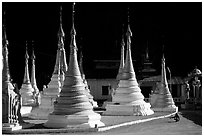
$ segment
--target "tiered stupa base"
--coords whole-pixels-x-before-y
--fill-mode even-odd
[[[151,107],[150,103],[146,103],[144,100],[144,96],[142,95],[141,91],[135,78],[131,78],[133,79],[124,80],[120,80],[119,85],[112,97],[112,103],[107,103],[106,108],[105,106],[106,110],[104,113],[104,115],[131,115],[144,116],[154,114],[154,110],[153,112],[150,108]]]
[[[56,98],[57,97],[54,97],[44,96],[41,101],[42,101],[41,105],[32,109],[31,113],[29,115],[30,118],[41,119],[49,119],[46,117],[50,114],[49,113],[53,112],[54,108],[54,105],[53,104]]]
[[[31,84],[23,84],[20,90],[20,92],[22,99],[22,105],[25,106],[35,106],[36,105],[35,102],[33,94],[34,90],[35,89],[33,89]]]
[[[76,114],[72,115],[62,115],[50,114],[48,117],[49,121],[47,121],[44,125],[45,127],[56,128],[95,128],[103,126],[105,126],[105,124],[100,121],[101,117],[102,116],[98,115],[100,114],[89,112],[93,114],[85,115]]]
[[[128,116],[132,115],[141,116],[151,115],[155,112],[150,109],[151,105],[150,104],[143,101],[138,104],[132,105],[134,104],[120,104],[109,102],[107,104],[105,108],[106,108],[106,110],[103,114],[103,115],[107,115],[122,116]]]
[[[29,116],[30,118],[41,119],[48,119],[48,117],[49,113],[53,112],[54,108],[54,103],[61,90],[60,85],[61,87],[61,85],[57,77],[57,75],[53,75],[52,79],[53,80],[49,83],[48,88],[44,89],[43,94],[41,94],[41,104],[37,107],[33,108],[33,109],[30,115]]]
[[[169,93],[169,95],[159,94],[152,94],[150,98],[150,101],[152,108],[155,112],[176,112],[178,111],[178,107],[175,106],[173,102],[174,102],[173,99]]]

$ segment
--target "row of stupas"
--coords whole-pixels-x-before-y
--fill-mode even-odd
[[[93,128],[98,127],[105,126],[103,122],[101,122],[101,115],[93,111],[93,107],[98,105],[93,99],[93,97],[90,93],[83,69],[82,52],[80,53],[80,59],[78,64],[77,56],[76,33],[74,25],[74,5],[73,3],[72,19],[71,40],[70,47],[69,64],[67,67],[66,60],[66,56],[64,48],[64,33],[62,28],[61,9],[60,12],[60,29],[58,35],[59,40],[55,66],[53,74],[50,83],[48,84],[48,88],[44,89],[41,100],[42,102],[37,109],[33,109],[31,113],[38,115],[40,113],[44,116],[46,116],[48,120],[44,125],[45,127],[52,128],[63,128],[76,127]],[[162,73],[161,86],[158,90],[159,94],[154,96],[154,99],[151,99],[151,103],[155,98],[157,102],[152,103],[153,108],[163,108],[161,109],[151,109],[150,103],[146,103],[142,94],[138,83],[136,77],[133,66],[131,54],[131,39],[132,33],[130,29],[129,20],[126,34],[127,38],[127,42],[126,57],[124,61],[124,45],[125,47],[124,37],[122,38],[121,57],[120,67],[117,75],[118,85],[112,96],[112,102],[108,102],[106,106],[106,110],[102,115],[129,115],[144,116],[154,114],[154,111],[171,111],[176,108],[173,101],[171,94],[169,91],[167,81],[166,79],[165,62],[163,58],[162,65]],[[22,100],[24,100],[24,106],[28,105],[32,106],[34,102],[33,96],[34,88],[30,82],[28,71],[28,55],[26,49],[25,73],[24,80],[21,88]],[[35,84],[36,84],[35,78],[30,78],[33,79]],[[36,59],[33,56],[32,59]],[[35,73],[31,75],[35,76]]]
[[[74,25],[74,4],[73,3],[72,21],[71,38],[70,49],[69,62],[68,69],[65,75],[65,78],[63,87],[54,104],[54,111],[48,115],[48,120],[44,125],[44,126],[54,128],[61,128],[78,127],[91,128],[103,126],[105,124],[100,121],[101,117],[100,114],[97,113],[93,111],[93,107],[91,103],[89,102],[89,98],[87,95],[88,91],[86,90],[86,86],[82,77],[77,59],[77,49],[75,37],[76,35],[76,31]]]
[[[23,82],[20,90],[20,93],[22,97],[22,105],[25,106],[35,106],[40,104],[40,99],[39,99],[40,97],[39,90],[36,83],[35,72],[35,57],[34,50],[33,50],[31,58],[32,60],[32,68],[31,79],[30,81],[28,66],[28,62],[29,56],[27,52],[27,44],[26,42],[26,46],[25,61],[25,70]]]
[[[58,95],[61,91],[61,89],[64,83],[65,75],[66,72],[68,68],[66,60],[66,53],[64,48],[64,44],[65,34],[62,27],[62,8],[60,8],[60,26],[58,32],[58,47],[57,51],[56,60],[53,73],[51,79],[52,80],[48,83],[48,87],[43,89],[41,101],[41,105],[37,108],[33,109],[33,110],[30,116],[34,116],[40,118],[47,118],[47,115],[51,112],[53,111],[53,103],[55,102]]]

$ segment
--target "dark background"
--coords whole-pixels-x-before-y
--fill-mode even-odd
[[[164,44],[164,52],[166,60],[166,64],[171,70],[172,76],[179,76],[184,77],[197,66],[200,70],[202,66],[202,2],[193,2],[172,3],[168,2],[163,3],[157,2],[150,3],[150,2],[103,2],[77,2],[75,6],[75,15],[76,41],[78,48],[83,47],[84,63],[84,70],[87,78],[94,78],[94,65],[93,60],[104,60],[113,59],[120,60],[120,45],[122,33],[122,28],[126,33],[127,23],[127,10],[129,6],[130,26],[133,34],[131,47],[133,60],[136,60],[135,68],[136,76],[141,66],[142,54],[144,54],[148,42],[149,54],[155,68],[160,74],[161,60]],[[4,16],[9,44],[9,65],[12,78],[16,82],[21,86],[23,80],[25,63],[25,45],[27,39],[28,43],[28,52],[31,57],[32,46],[34,47],[36,56],[36,79],[39,88],[48,83],[53,72],[56,58],[57,44],[58,41],[57,34],[59,27],[59,14],[60,6],[62,6],[62,13],[63,29],[65,33],[65,47],[68,64],[69,58],[70,32],[72,24],[72,3],[68,2],[63,3],[53,2],[40,2],[33,3],[15,2],[2,2],[2,10],[7,12]],[[113,74],[106,77],[116,78],[117,70],[116,69]],[[31,71],[31,59],[29,59],[29,68]],[[30,45],[33,39],[34,45]]]

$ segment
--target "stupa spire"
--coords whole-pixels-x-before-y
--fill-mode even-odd
[[[34,49],[32,49],[32,57],[31,55],[32,63],[32,67],[31,80],[31,84],[35,91],[36,92],[40,91],[39,90],[37,86],[35,74],[35,61],[36,57],[34,53]]]
[[[148,42],[147,40],[147,45],[145,57],[146,60],[149,60],[149,51],[148,46]]]
[[[161,78],[161,83],[166,87],[168,87],[168,84],[166,76],[165,62],[164,53],[162,59],[162,65],[161,63],[162,67]]]
[[[74,9],[75,3],[73,3],[72,10],[72,23],[71,36],[70,51],[69,65],[67,66],[69,66],[68,73],[71,76],[81,76],[81,75],[78,64],[77,57],[77,49],[78,51],[76,44],[76,38],[75,40],[76,35],[76,31],[74,25],[74,15],[75,11]]]
[[[65,34],[63,30],[62,23],[62,5],[60,8],[60,25],[58,33],[58,49],[63,48],[64,48],[64,40]]]
[[[10,80],[10,74],[8,60],[8,43],[9,45],[7,38],[6,32],[5,19],[3,21],[3,30],[2,39],[2,43],[3,47],[2,45],[3,51],[3,68],[2,77],[2,81],[6,81],[9,82]],[[5,11],[4,14],[5,16]]]
[[[118,74],[116,78],[118,80],[122,79],[121,78],[122,73],[124,68],[124,48],[125,44],[124,39],[124,35],[122,35],[121,48],[121,57],[119,69]]]
[[[29,56],[27,52],[27,40],[26,43],[26,47],[25,60],[25,71],[24,76],[23,83],[30,83],[29,72],[28,66],[28,62]]]
[[[83,58],[82,47],[80,52],[79,59],[79,67],[82,77],[82,79],[85,79],[85,76],[83,68]]]
[[[127,31],[126,33],[127,39],[127,43],[126,56],[125,63],[124,67],[123,72],[127,74],[128,72],[128,75],[124,75],[126,79],[127,78],[132,78],[134,77],[135,79],[135,74],[132,61],[131,52],[131,39],[132,33],[130,28],[130,24],[128,23]],[[129,15],[128,17],[128,22],[129,20]]]

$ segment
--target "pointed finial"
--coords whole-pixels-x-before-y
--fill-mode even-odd
[[[164,44],[162,47],[162,60],[164,60],[165,62],[164,53]]]
[[[34,53],[34,46],[32,49],[32,60],[35,60],[36,58],[35,54]]]
[[[25,58],[26,60],[30,57],[29,56],[27,52],[27,44],[28,44],[26,40],[26,51]]]
[[[76,32],[74,26],[74,15],[75,11],[74,7],[75,5],[75,1],[72,6],[72,28],[71,33],[72,35],[76,35]]]
[[[148,61],[149,57],[149,52],[148,45],[148,41],[147,39],[147,43],[146,54],[146,58]]]
[[[126,34],[128,37],[133,35],[132,34],[130,27],[129,16],[129,6],[128,8],[128,25]]]
[[[60,6],[60,24],[62,24],[62,6]]]
[[[127,10],[128,14],[127,12],[128,16],[128,25],[129,23],[129,6]]]

